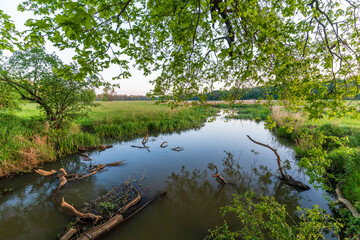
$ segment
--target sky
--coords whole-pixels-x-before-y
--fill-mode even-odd
[[[154,79],[157,75],[144,76],[141,71],[139,71],[131,66],[130,65],[132,77],[128,79],[124,79],[116,81],[112,80],[112,78],[118,75],[120,70],[118,66],[113,65],[107,69],[100,73],[105,80],[114,83],[120,83],[120,89],[116,89],[117,94],[136,95],[144,95],[148,92],[154,87],[148,81]],[[30,12],[18,12],[17,7],[21,0],[0,0],[0,9],[4,11],[6,14],[10,15],[12,20],[15,24],[17,29],[20,31],[26,30],[24,24],[28,18],[34,18],[34,15]],[[72,61],[73,51],[67,50],[59,51],[57,48],[53,47],[51,43],[46,43],[46,49],[49,53],[54,52],[66,63]],[[100,88],[95,92],[101,93]]]

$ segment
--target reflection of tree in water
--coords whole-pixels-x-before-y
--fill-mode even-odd
[[[201,171],[197,169],[188,172],[184,165],[179,173],[173,173],[168,178],[166,189],[168,193],[167,203],[171,206],[175,206],[176,210],[174,213],[177,219],[184,219],[184,224],[193,221],[196,227],[201,223],[205,226],[203,232],[210,227],[221,223],[219,212],[220,207],[224,206],[229,204],[233,198],[233,194],[241,194],[252,189],[255,193],[273,196],[280,202],[287,205],[287,209],[293,217],[300,198],[301,198],[297,191],[275,178],[272,172],[266,166],[258,165],[255,161],[252,165],[250,171],[243,169],[238,160],[235,160],[233,154],[225,151],[225,156],[221,162],[222,167],[218,166],[220,175],[224,177],[229,184],[221,185],[212,178],[214,171],[214,165],[210,163],[207,170]]]

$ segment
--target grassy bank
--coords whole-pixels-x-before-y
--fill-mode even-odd
[[[139,102],[103,102],[100,107],[95,108],[90,112],[88,117],[79,119],[65,125],[63,129],[58,130],[50,129],[48,124],[42,117],[35,104],[30,103],[23,106],[22,111],[14,112],[0,112],[0,177],[13,173],[30,170],[34,167],[46,162],[55,160],[58,157],[77,152],[79,146],[89,147],[92,146],[97,146],[106,139],[117,139],[119,140],[141,134],[156,132],[164,132],[184,129],[198,127],[202,126],[208,116],[215,114],[216,110],[209,108],[208,109],[199,107],[170,109],[167,105],[156,105],[150,101],[143,101]]]
[[[348,115],[340,119],[330,119],[326,118],[316,121],[309,121],[305,115],[291,113],[284,111],[282,107],[278,106],[273,107],[271,112],[263,107],[255,104],[236,104],[232,106],[232,110],[236,113],[235,118],[265,120],[270,114],[274,121],[273,126],[273,130],[278,136],[288,138],[295,142],[295,150],[296,154],[299,159],[299,165],[303,167],[309,176],[311,181],[324,188],[335,193],[334,188],[339,187],[342,193],[343,197],[350,201],[355,208],[360,212],[360,119],[351,119]],[[349,237],[358,239],[360,235],[360,219],[355,219],[347,208],[334,208],[338,213],[345,225],[344,234]],[[216,107],[227,108],[227,104],[217,104]]]

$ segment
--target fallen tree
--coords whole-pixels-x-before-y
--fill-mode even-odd
[[[270,146],[263,143],[258,142],[254,140],[248,135],[247,136],[250,140],[256,144],[266,147],[272,150],[275,154],[277,158],[278,170],[279,170],[281,175],[277,177],[280,179],[285,181],[286,182],[291,186],[299,190],[305,191],[303,190],[309,190],[310,188],[309,186],[301,182],[296,180],[289,175],[285,174],[283,171],[283,169],[281,163],[281,159],[278,153],[277,154],[277,149],[275,149]]]
[[[121,223],[128,220],[152,202],[157,199],[165,195],[167,193],[162,193],[157,195],[153,198],[142,204],[140,202],[142,198],[141,191],[141,187],[139,186],[127,183],[123,185],[114,187],[104,195],[97,198],[83,208],[81,212],[76,210],[74,213],[77,217],[68,227],[68,229],[62,237],[61,240],[78,239],[84,240],[95,239],[103,235]],[[81,213],[90,213],[99,218],[92,218],[93,217],[83,218]],[[97,219],[97,221],[93,220]]]

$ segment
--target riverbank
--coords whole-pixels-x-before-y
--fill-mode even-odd
[[[141,134],[145,134],[153,132],[164,132],[198,127],[202,126],[208,117],[215,114],[216,110],[211,108],[193,107],[189,108],[181,107],[174,109],[169,108],[167,105],[156,105],[151,101],[130,102],[102,102],[100,106],[92,110],[87,118],[76,119],[75,121],[68,123],[60,130],[51,129],[46,121],[42,118],[41,114],[36,108],[36,104],[29,103],[22,107],[22,111],[12,112],[0,112],[0,177],[22,172],[30,171],[34,168],[46,162],[53,161],[62,156],[77,152],[80,147],[93,147],[98,146],[107,139],[114,139],[119,140]]]
[[[323,119],[316,122],[310,121],[304,115],[289,113],[279,106],[273,107],[271,112],[261,105],[247,104],[243,105],[235,105],[233,109],[235,113],[234,118],[262,120],[266,120],[268,116],[272,118],[273,122],[268,124],[279,137],[291,139],[295,144],[295,149],[296,155],[299,160],[299,165],[304,168],[312,183],[331,192],[338,197],[338,193],[341,192],[344,198],[350,202],[356,211],[360,211],[360,122],[356,119],[352,119],[348,116],[338,119]],[[338,214],[344,226],[344,234],[349,237],[356,237],[360,235],[360,219],[353,216],[353,214],[345,207],[339,208],[335,207],[335,203],[330,204]],[[225,107],[220,104],[216,107]]]

